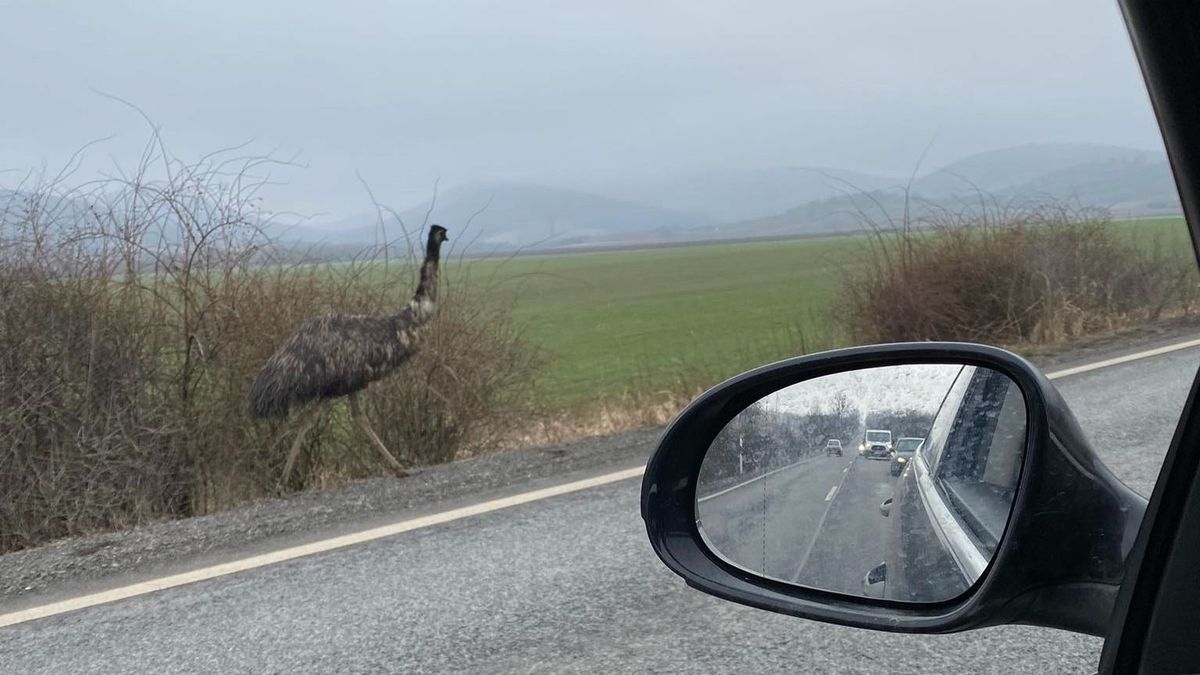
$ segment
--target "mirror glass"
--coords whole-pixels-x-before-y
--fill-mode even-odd
[[[704,457],[697,485],[697,520],[707,546],[730,564],[769,579],[831,591],[911,602],[939,602],[958,597],[978,579],[993,556],[1011,510],[1024,456],[1027,429],[1025,400],[1018,386],[1005,374],[988,368],[953,364],[912,364],[847,371],[801,382],[766,396],[735,416],[718,435]]]

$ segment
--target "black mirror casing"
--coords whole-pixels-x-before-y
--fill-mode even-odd
[[[1010,623],[1038,625],[1103,635],[1124,575],[1124,565],[1144,513],[1146,500],[1121,483],[1093,453],[1072,413],[1052,383],[1024,359],[1000,349],[975,344],[923,342],[862,347],[826,352],[768,365],[730,379],[700,396],[679,414],[664,433],[643,477],[641,510],[653,548],[666,565],[695,588],[730,601],[780,613],[846,625],[891,631],[942,633]],[[799,382],[849,370],[920,363],[957,363],[991,368],[1009,376],[1025,396],[1027,441],[1013,508],[995,556],[982,575],[963,595],[945,602],[919,604],[850,595],[798,586],[764,578],[729,564],[706,546],[697,526],[695,494],[701,463],[713,439],[736,414],[770,393]]]

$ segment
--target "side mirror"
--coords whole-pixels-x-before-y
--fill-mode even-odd
[[[1017,355],[987,346],[955,343],[912,343],[838,350],[773,364],[733,378],[700,396],[670,424],[647,467],[642,490],[642,513],[652,545],[664,563],[694,587],[729,600],[772,611],[853,626],[905,632],[947,632],[1008,623],[1035,624],[1103,635],[1124,573],[1124,565],[1147,502],[1117,480],[1095,456],[1060,394],[1041,373]],[[867,430],[889,430],[892,436],[925,439],[897,477],[868,451],[841,456],[804,452],[820,438],[863,438]]]

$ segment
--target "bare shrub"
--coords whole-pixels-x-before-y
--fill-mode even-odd
[[[59,536],[141,524],[156,519],[209,512],[277,492],[289,422],[256,423],[247,418],[245,396],[252,378],[283,338],[308,318],[332,312],[383,314],[397,311],[412,293],[415,264],[386,240],[346,263],[305,264],[308,257],[283,248],[267,233],[272,219],[257,199],[273,160],[222,152],[186,164],[171,156],[156,135],[137,168],[116,178],[66,189],[68,175],[31,177],[0,196],[0,495],[0,551],[22,548]],[[524,417],[535,358],[512,321],[508,305],[493,303],[485,285],[465,283],[448,288],[422,354],[397,375],[371,388],[368,411],[374,426],[414,464],[433,463],[484,450]],[[308,437],[303,469],[289,488],[323,486],[384,472],[344,412],[336,407]],[[469,262],[447,263],[444,280],[466,279]]]
[[[77,226],[79,214],[64,205],[63,196],[47,189],[36,189],[9,199],[0,220],[0,495],[0,550],[20,548],[44,539],[81,531],[133,525],[164,512],[187,511],[190,487],[188,469],[177,446],[177,430],[163,423],[162,402],[141,384],[159,375],[159,366],[147,353],[153,339],[134,299],[115,291],[113,264],[97,252],[95,232]]]
[[[1198,299],[1196,267],[1189,259],[1173,256],[1157,241],[1138,246],[1122,238],[1106,213],[1072,209],[1056,203],[1018,209],[1003,209],[985,206],[960,213],[938,212],[917,222],[908,219],[882,227],[873,227],[869,236],[869,254],[846,279],[835,315],[858,341],[961,340],[1008,344],[1053,342],[1156,320],[1168,311],[1189,309]]]

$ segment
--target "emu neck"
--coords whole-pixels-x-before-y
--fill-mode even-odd
[[[426,256],[420,270],[420,279],[412,300],[409,304],[419,322],[424,323],[432,313],[437,300],[438,293],[439,249],[439,242],[430,241],[427,247]]]
[[[439,266],[439,259],[435,256],[431,258],[427,257],[424,261],[420,270],[420,280],[413,297],[414,301],[434,303],[437,301],[438,289],[437,281]]]

